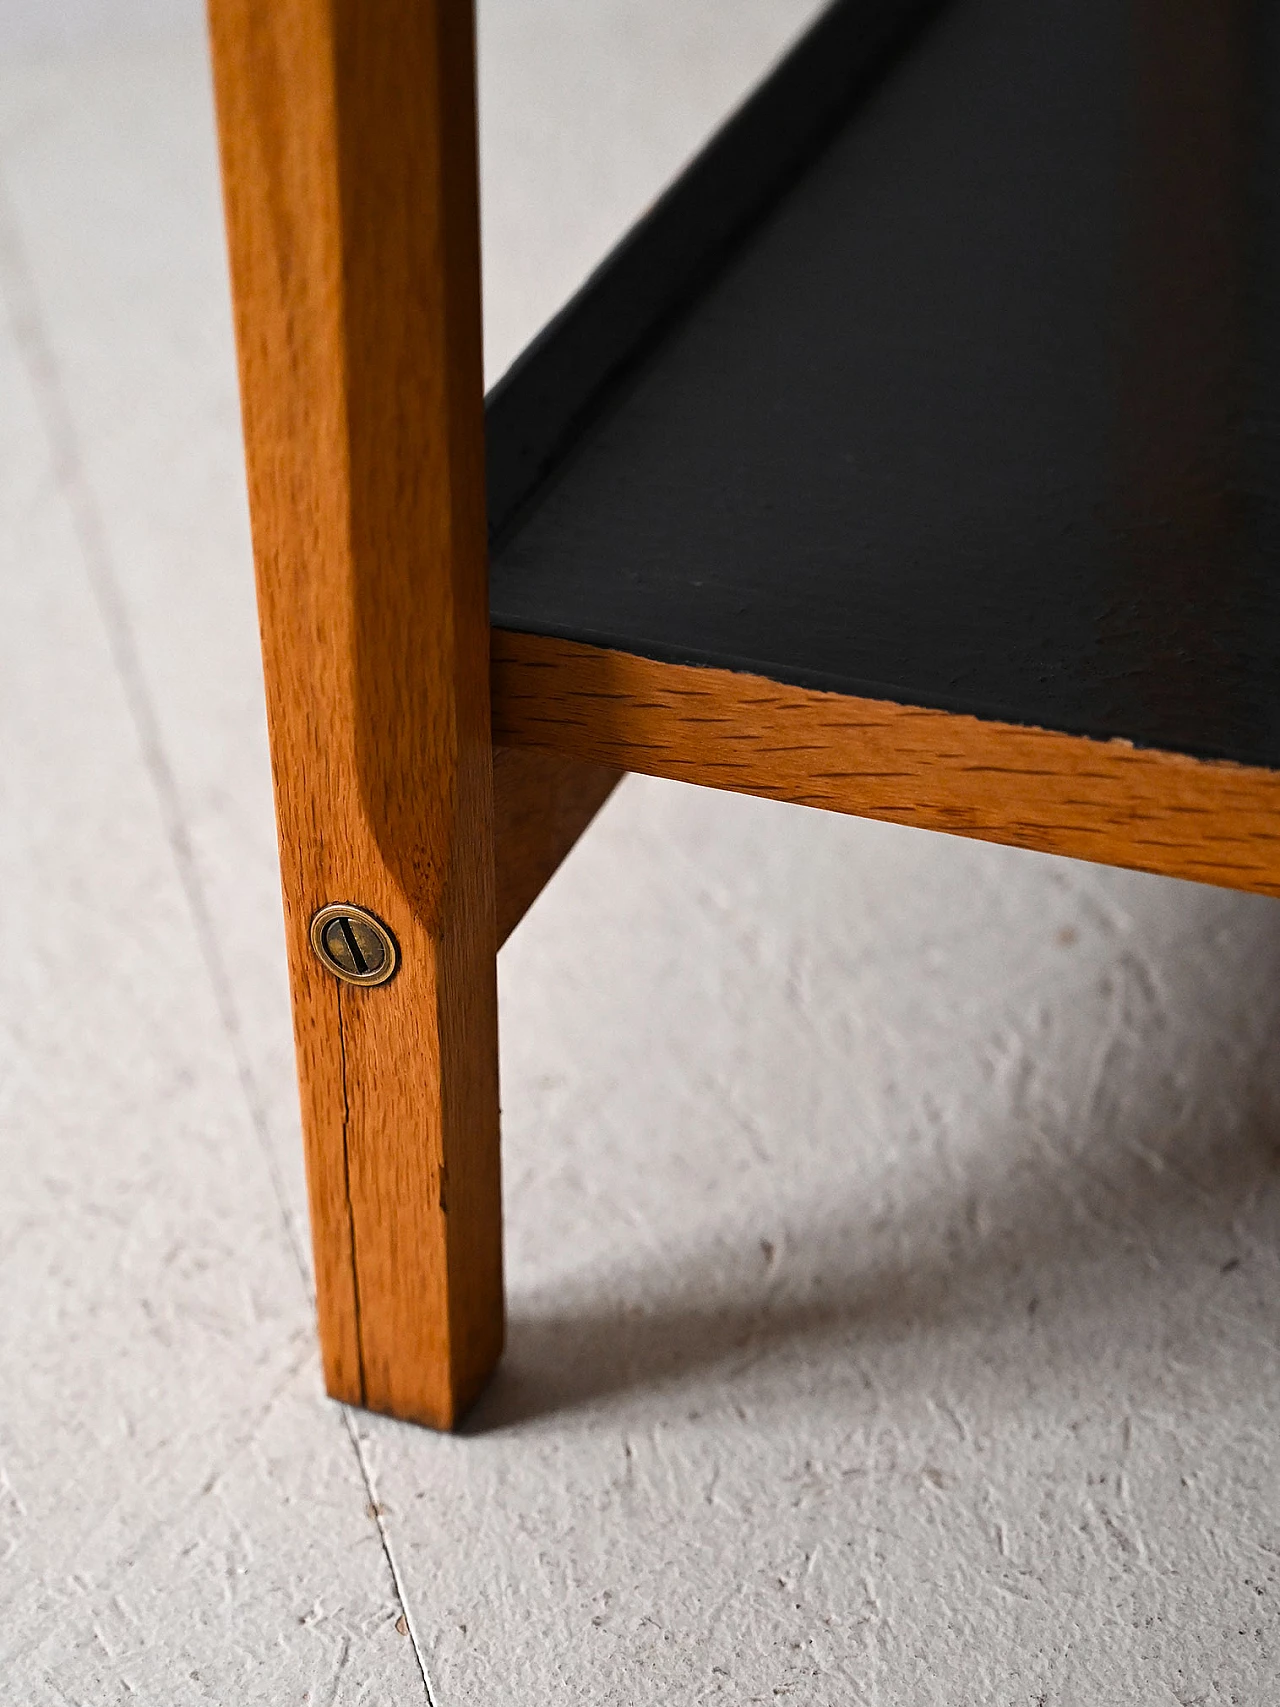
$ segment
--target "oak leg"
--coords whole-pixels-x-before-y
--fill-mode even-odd
[[[477,1392],[500,1352],[503,1330],[498,1132],[493,848],[473,35],[470,0],[209,0],[255,552],[325,1376],[334,1396],[400,1417],[449,1428]],[[373,988],[340,983],[319,961],[308,937],[313,914],[328,903],[358,903],[386,924],[399,946],[399,970]]]

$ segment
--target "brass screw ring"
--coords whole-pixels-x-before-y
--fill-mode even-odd
[[[365,909],[353,904],[336,903],[327,905],[316,912],[310,923],[309,936],[314,951],[326,969],[343,982],[367,987],[385,984],[394,974],[400,961],[396,940],[386,925]]]

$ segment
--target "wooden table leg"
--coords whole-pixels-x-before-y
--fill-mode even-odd
[[[473,24],[470,0],[210,0],[211,26],[325,1375],[334,1396],[400,1417],[449,1428],[476,1394],[499,1354],[503,1332],[498,1132],[493,848]],[[307,936],[313,912],[332,902],[359,903],[391,928],[401,955],[396,976],[378,988],[342,984],[320,965]]]

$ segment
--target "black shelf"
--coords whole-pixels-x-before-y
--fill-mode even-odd
[[[837,6],[489,398],[493,625],[675,661],[750,671],[776,680],[1273,767],[1280,763],[1280,30],[1264,6],[1171,7],[1161,0],[955,0],[946,8]]]

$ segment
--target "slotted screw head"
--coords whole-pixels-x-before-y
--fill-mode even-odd
[[[313,950],[328,970],[341,981],[360,986],[377,986],[390,979],[398,966],[398,946],[389,929],[370,912],[353,904],[335,903],[322,908],[312,917],[309,934]]]

